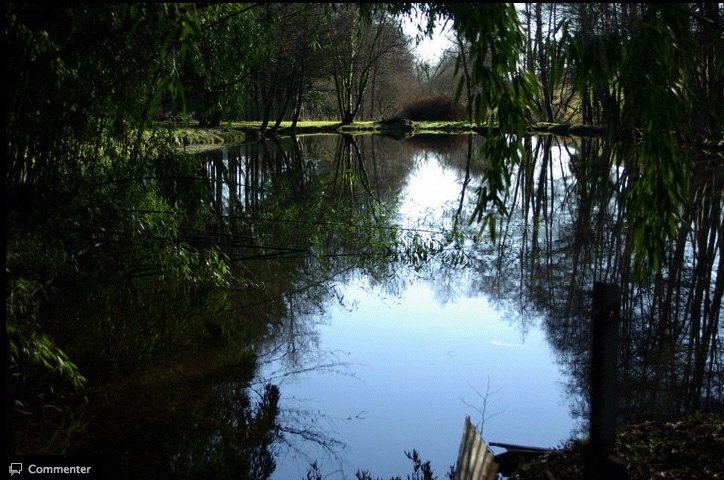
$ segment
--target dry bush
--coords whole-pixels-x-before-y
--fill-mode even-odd
[[[453,101],[450,97],[440,95],[422,97],[404,104],[399,116],[403,118],[415,121],[456,121],[463,120],[465,111],[462,105]]]

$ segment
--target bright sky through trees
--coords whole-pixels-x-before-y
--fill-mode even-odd
[[[448,37],[450,34],[450,27],[443,24],[438,24],[433,34],[432,38],[426,37],[416,46],[413,45],[413,50],[420,60],[434,65],[438,63],[444,51],[454,45]],[[402,24],[404,33],[413,38],[413,43],[418,33],[417,24],[427,20],[419,16],[404,20]]]

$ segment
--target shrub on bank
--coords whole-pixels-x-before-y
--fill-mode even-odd
[[[465,112],[464,107],[460,104],[453,101],[450,97],[440,95],[432,96],[422,97],[404,104],[399,116],[403,118],[415,121],[456,121],[463,120]]]

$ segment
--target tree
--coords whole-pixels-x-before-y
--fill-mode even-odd
[[[318,79],[326,77],[329,72],[329,61],[326,57],[326,53],[320,46],[320,32],[325,28],[329,6],[322,4],[295,4],[293,12],[288,15],[283,24],[283,35],[279,42],[284,46],[280,56],[277,60],[280,69],[278,79],[282,84],[282,89],[285,93],[279,99],[284,105],[279,109],[274,129],[278,128],[285,115],[291,108],[292,130],[296,127],[302,113],[305,98],[312,89]]]
[[[537,39],[538,67],[544,78],[543,110],[550,119],[551,87],[561,80],[564,65],[574,70],[576,93],[581,104],[583,120],[604,126],[609,137],[617,139],[618,158],[626,159],[639,167],[627,194],[630,234],[634,237],[639,268],[657,269],[664,243],[674,238],[677,225],[681,222],[681,208],[686,203],[693,153],[704,138],[720,138],[724,120],[721,108],[724,72],[721,8],[696,4],[646,4],[620,8],[615,4],[577,4],[572,7],[578,11],[570,37],[564,36],[562,48],[554,44],[553,37]],[[469,82],[480,88],[473,98],[475,121],[487,127],[488,137],[481,153],[488,163],[479,191],[479,202],[473,218],[484,226],[496,220],[489,207],[505,212],[503,199],[508,191],[511,167],[528,160],[521,143],[540,97],[541,83],[532,72],[522,69],[524,59],[531,59],[518,15],[512,4],[395,4],[388,7],[396,13],[408,15],[417,7],[428,17],[427,33],[441,17],[452,19],[454,29],[471,45]],[[544,34],[539,21],[536,35]]]
[[[8,356],[9,423],[24,417],[16,412],[37,413],[43,405],[57,406],[61,414],[58,439],[77,427],[80,405],[70,400],[83,398],[83,378],[63,348],[46,331],[49,322],[42,307],[56,296],[61,288],[74,293],[113,279],[114,289],[160,274],[165,288],[184,290],[192,278],[198,285],[224,277],[224,266],[211,248],[200,252],[178,240],[179,227],[188,217],[170,212],[203,213],[203,185],[187,181],[198,173],[198,164],[188,156],[175,151],[167,138],[148,130],[164,91],[173,97],[181,92],[177,65],[182,64],[192,38],[199,32],[199,17],[193,4],[6,4],[6,47],[9,54],[6,101],[6,206],[7,217],[6,262],[6,325]]]
[[[408,98],[420,89],[420,85],[415,76],[415,60],[412,53],[403,48],[399,48],[380,58],[373,68],[360,113],[362,119],[370,119],[375,120],[393,117],[398,113],[404,102]]]
[[[546,3],[526,3],[521,11],[527,39],[527,50],[525,64],[526,69],[535,73],[541,84],[541,97],[537,101],[536,112],[540,118],[548,122],[570,122],[572,118],[572,102],[575,91],[572,87],[571,80],[565,75],[571,72],[565,68],[566,53],[565,48],[568,37],[569,22],[565,13],[565,5]]]
[[[579,22],[569,48],[570,63],[575,68],[576,86],[584,107],[584,118],[597,120],[606,127],[608,135],[617,139],[616,146],[619,156],[638,167],[638,174],[633,176],[627,193],[629,230],[635,241],[637,257],[642,261],[637,268],[658,269],[664,245],[675,238],[677,227],[682,221],[683,208],[688,201],[692,166],[696,151],[705,138],[720,137],[724,121],[721,89],[709,90],[708,85],[724,86],[724,59],[720,52],[724,52],[724,38],[721,34],[721,8],[714,10],[691,4],[643,4],[632,12],[624,9],[622,16],[628,21],[617,29]],[[581,19],[590,20],[590,16],[582,15]]]
[[[343,5],[334,10],[334,21],[324,40],[324,44],[330,53],[332,60],[332,73],[335,87],[337,107],[343,124],[352,123],[359,111],[375,67],[382,58],[396,49],[403,48],[407,42],[402,40],[390,17],[379,9],[362,18],[356,6]]]
[[[6,198],[13,199],[21,187],[26,190],[42,184],[42,191],[50,193],[102,166],[96,153],[111,141],[122,141],[137,156],[128,139],[138,140],[156,106],[162,91],[179,92],[173,76],[175,56],[186,54],[189,39],[198,29],[198,18],[192,6],[180,4],[100,4],[70,5],[6,4],[6,50],[12,53],[8,61],[6,131],[7,147]]]
[[[323,25],[326,21],[325,13],[329,6],[322,4],[296,4],[265,4],[262,8],[262,16],[268,32],[271,56],[266,62],[254,65],[253,72],[255,86],[254,105],[256,118],[262,120],[262,130],[266,130],[270,122],[274,122],[272,129],[278,129],[282,121],[291,114],[294,126],[301,115],[304,97],[311,91],[315,80],[320,76],[327,76],[328,69],[319,45],[318,32],[324,29]]]
[[[466,118],[468,122],[472,122],[474,117],[473,108],[473,87],[470,72],[470,68],[468,64],[468,47],[460,34],[455,34],[455,44],[457,48],[456,73],[461,72],[462,76],[458,84],[458,89],[455,97],[461,97],[463,90],[465,94],[466,114]]]
[[[251,94],[250,85],[254,67],[268,61],[271,55],[268,49],[270,29],[260,24],[254,11],[258,6],[243,4],[209,4],[199,11],[199,33],[189,47],[189,51],[182,59],[182,79],[185,101],[190,103],[190,109],[194,111],[201,127],[218,127],[222,117],[237,118],[247,104],[246,100]]]

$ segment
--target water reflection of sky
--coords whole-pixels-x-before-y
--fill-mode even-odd
[[[417,449],[424,460],[430,461],[437,477],[442,479],[456,459],[466,414],[477,424],[487,397],[484,437],[487,441],[554,447],[569,437],[576,426],[563,395],[563,382],[553,354],[535,320],[527,317],[523,328],[518,313],[496,309],[486,297],[472,295],[462,275],[456,291],[441,295],[434,279],[411,281],[398,297],[390,295],[360,279],[339,288],[347,306],[331,305],[319,328],[320,350],[334,352],[347,365],[342,373],[309,372],[301,376],[287,378],[281,385],[283,408],[297,408],[320,412],[319,422],[334,430],[330,434],[348,445],[341,453],[346,463],[342,466],[319,453],[321,472],[329,479],[353,478],[356,470],[366,470],[375,478],[405,477],[413,470],[404,452]],[[458,202],[461,180],[455,172],[429,159],[419,161],[409,176],[400,212],[403,227],[418,227],[437,219]],[[294,455],[279,458],[274,479],[303,479],[308,465],[304,459]]]
[[[444,214],[456,207],[458,202],[462,183],[462,179],[451,169],[443,166],[433,157],[417,157],[414,167],[408,176],[405,188],[401,196],[402,200],[398,212],[398,216],[401,226],[405,228],[423,227],[428,228],[437,228],[450,222],[450,218]]]

